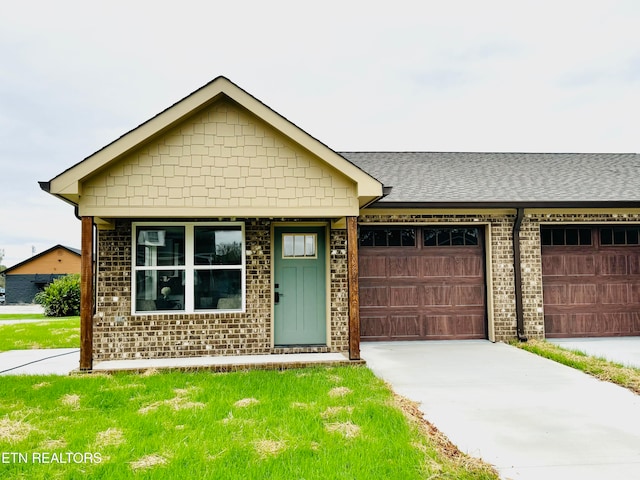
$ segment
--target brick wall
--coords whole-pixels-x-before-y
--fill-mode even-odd
[[[113,231],[99,231],[98,244],[97,305],[94,320],[94,360],[196,356],[263,354],[286,352],[340,352],[348,350],[348,337],[346,283],[346,233],[337,229],[330,232],[330,265],[331,277],[337,279],[332,284],[330,295],[331,303],[330,346],[276,350],[271,347],[271,222],[265,219],[245,219],[246,249],[246,311],[241,313],[220,313],[131,315],[131,220],[118,220]]]

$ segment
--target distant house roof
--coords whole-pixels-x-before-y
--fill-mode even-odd
[[[74,248],[58,244],[46,250],[23,261],[4,270],[0,274],[4,275],[37,259],[51,252],[60,248],[64,249],[78,256],[81,256],[81,250]]]
[[[640,206],[640,155],[632,153],[465,153],[411,152],[341,152],[343,156],[383,183],[385,187],[392,187],[390,194],[377,202],[378,206],[402,203],[413,204],[419,203],[430,204],[464,203],[483,204],[546,204],[550,203],[581,204],[608,204],[613,203]]]

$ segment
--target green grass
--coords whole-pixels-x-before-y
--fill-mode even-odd
[[[44,314],[32,313],[27,313],[23,314],[0,314],[0,322],[3,320],[8,320],[29,319],[36,319],[47,318]]]
[[[559,346],[545,341],[531,340],[530,341],[521,343],[512,343],[517,347],[582,371],[599,379],[620,385],[640,395],[640,369],[626,366],[597,357],[587,356],[584,352],[562,348]]]
[[[80,337],[79,328],[80,322],[79,317],[73,317],[53,318],[49,317],[43,318],[41,322],[4,325],[0,319],[0,351],[4,351],[20,349],[59,348],[68,348],[79,347],[80,343]]]
[[[146,376],[129,374],[65,377],[7,376],[0,383],[0,452],[14,452],[28,457],[25,463],[16,458],[0,465],[0,478],[51,479],[126,479],[130,478],[153,479],[209,478],[244,479],[498,479],[495,473],[485,465],[441,453],[433,441],[399,409],[390,390],[365,367],[338,367],[282,371],[259,371],[216,374],[207,372],[189,373],[158,373]],[[90,454],[102,462],[41,463],[42,452],[62,454]]]

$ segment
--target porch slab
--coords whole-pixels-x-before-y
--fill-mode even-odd
[[[150,369],[166,370],[191,371],[205,370],[217,372],[245,370],[266,369],[280,370],[316,366],[332,366],[365,364],[365,360],[351,360],[343,353],[302,353],[298,354],[246,355],[234,356],[188,357],[151,359],[112,360],[97,362],[93,367],[92,372],[106,373],[127,372],[143,372]]]

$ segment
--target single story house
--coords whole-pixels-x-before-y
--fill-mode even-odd
[[[636,191],[640,161],[638,154],[546,154],[386,152],[336,152],[225,78],[221,76],[42,185],[44,190],[73,205],[82,221],[83,288],[81,369],[90,370],[93,362],[106,359],[317,352],[343,352],[358,360],[360,340],[457,339],[487,339],[493,341],[558,336],[639,335],[640,329],[640,196]]]
[[[0,275],[5,276],[5,300],[6,304],[31,304],[36,294],[41,291],[57,278],[70,274],[80,274],[81,252],[77,249],[61,245],[56,245],[11,267],[4,270]]]

